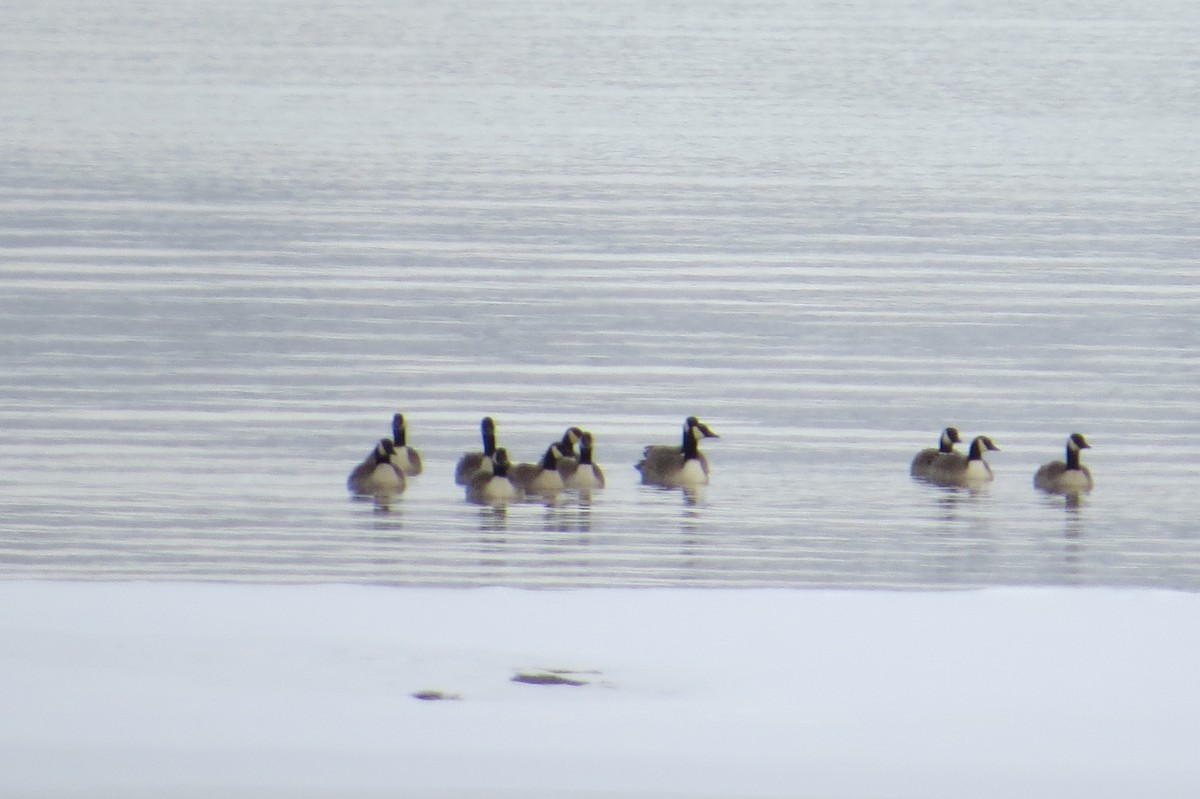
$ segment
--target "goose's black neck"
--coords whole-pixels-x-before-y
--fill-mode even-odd
[[[1080,455],[1080,450],[1069,443],[1066,449],[1066,461],[1067,469],[1072,470],[1078,470],[1081,468]]]
[[[699,454],[698,441],[696,437],[689,429],[684,436],[682,451],[685,460],[698,458]]]
[[[548,470],[553,470],[556,468],[557,460],[557,449],[553,447],[548,448],[542,460],[541,465],[542,468]]]

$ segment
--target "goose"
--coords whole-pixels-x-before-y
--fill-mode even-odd
[[[936,459],[927,473],[927,479],[940,485],[974,487],[993,480],[994,476],[990,467],[983,457],[985,451],[1000,451],[988,436],[977,436],[972,440],[967,457],[957,452],[945,453]]]
[[[1081,449],[1092,448],[1081,433],[1072,433],[1068,438],[1066,444],[1066,461],[1052,461],[1041,466],[1036,472],[1034,478],[1034,487],[1050,493],[1071,495],[1090,492],[1094,484],[1093,477],[1089,468],[1080,462]]]
[[[709,466],[706,458],[699,450],[699,441],[704,438],[719,438],[720,437],[695,417],[688,417],[684,426],[681,446],[661,445],[649,445],[644,450],[642,460],[634,466],[641,472],[642,483],[667,487],[693,487],[709,484]]]
[[[564,482],[566,488],[573,489],[584,492],[605,487],[605,478],[602,470],[593,460],[594,447],[592,434],[588,432],[583,432],[580,439],[580,450],[577,467]]]
[[[539,463],[522,463],[511,467],[510,476],[513,483],[527,495],[537,495],[549,497],[563,490],[564,482],[557,468],[560,453],[559,445],[555,443],[550,445]]]
[[[394,463],[406,476],[412,476],[419,475],[423,469],[421,457],[418,451],[406,444],[406,422],[401,412],[393,415],[393,442],[395,450]]]
[[[483,445],[483,452],[466,453],[457,461],[455,476],[455,483],[459,485],[467,485],[476,472],[481,471],[492,473],[494,464],[493,457],[496,451],[496,428],[494,420],[490,417],[484,417],[481,421],[481,430]]]
[[[959,431],[953,427],[948,427],[942,432],[938,448],[927,448],[922,450],[913,458],[910,469],[910,475],[917,477],[926,477],[937,459],[943,455],[955,453],[954,444],[962,442]]]
[[[509,478],[509,461],[506,449],[498,447],[488,459],[490,466],[485,469],[477,469],[466,484],[466,498],[473,503],[492,505],[503,505],[523,498],[522,490]]]
[[[358,495],[384,495],[398,493],[406,488],[406,477],[394,462],[395,449],[391,440],[385,438],[380,440],[373,452],[351,472],[347,482],[349,490]]]
[[[585,432],[577,427],[571,427],[566,430],[558,444],[559,454],[557,468],[564,481],[574,472],[579,463],[575,447]]]

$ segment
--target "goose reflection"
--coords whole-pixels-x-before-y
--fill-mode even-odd
[[[1084,513],[1086,505],[1085,495],[1073,492],[1062,495],[1047,495],[1042,498],[1041,504],[1048,509],[1061,509],[1063,514],[1064,536],[1069,539],[1078,539],[1084,534],[1086,521]]]
[[[1042,497],[1041,504],[1047,508],[1062,508],[1068,519],[1073,517],[1078,519],[1086,503],[1086,494],[1072,492],[1064,494],[1047,494]]]
[[[680,496],[684,507],[700,507],[705,505],[705,486],[668,487],[660,486],[646,486],[645,490],[651,491],[656,495],[669,495],[676,494]]]
[[[543,520],[543,530],[548,533],[562,534],[579,533],[589,535],[592,531],[592,506],[588,503],[581,502],[574,504],[562,504],[548,508]]]
[[[1081,539],[1085,531],[1085,521],[1082,511],[1081,498],[1068,496],[1064,500],[1064,536],[1069,539]]]
[[[573,507],[585,508],[590,508],[594,504],[597,494],[590,490],[582,489],[584,490],[570,490],[564,493],[562,504]]]
[[[1086,549],[1085,543],[1083,519],[1077,511],[1077,507],[1072,507],[1068,502],[1066,513],[1064,517],[1063,550],[1063,580],[1072,584],[1081,584],[1083,580],[1083,561]]]
[[[479,508],[478,520],[480,533],[485,536],[507,533],[508,527],[508,511],[507,506],[503,505],[492,506],[486,505]],[[501,539],[499,543],[504,543]]]
[[[976,504],[983,498],[989,495],[991,489],[986,485],[963,487],[929,485],[928,489],[932,491],[939,517],[944,521],[949,522],[959,519],[961,512],[971,506]]]
[[[592,505],[559,505],[546,510],[546,515],[542,520],[542,530],[549,534],[560,536],[567,534],[582,534],[581,542],[587,542],[589,536],[592,532]],[[559,542],[566,540],[558,537]]]
[[[382,493],[378,494],[357,494],[350,496],[353,503],[371,504],[373,513],[378,515],[399,514],[403,502],[398,502],[399,496],[393,494]]]
[[[393,506],[389,500],[383,500],[375,499],[373,502],[371,527],[376,530],[392,532],[401,531],[404,527],[404,503],[397,503]],[[363,498],[359,501],[365,501],[371,498]]]

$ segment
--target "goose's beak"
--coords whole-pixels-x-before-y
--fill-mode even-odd
[[[701,423],[697,425],[698,428],[706,438],[719,438],[720,436],[710,429],[707,425]]]

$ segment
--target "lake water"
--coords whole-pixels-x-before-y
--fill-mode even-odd
[[[8,7],[0,51],[0,429],[0,578],[358,582],[420,585],[961,587],[994,584],[1138,585],[1200,590],[1200,361],[1200,139],[1195,130],[1200,98],[1200,19],[1191,0],[1019,3],[963,2],[363,2],[45,2]],[[488,413],[517,460],[532,460],[571,423],[592,430],[611,486],[589,504],[521,505],[499,514],[467,504],[451,477],[458,454],[478,447],[478,419]],[[345,475],[384,434],[393,411],[404,411],[427,470],[387,509],[347,497]],[[996,482],[978,493],[932,488],[909,479],[908,461],[947,425],[994,437]],[[706,444],[714,481],[699,497],[639,486],[633,466],[644,443],[677,441],[683,418],[694,413],[723,436]],[[1077,429],[1089,436],[1097,489],[1077,507],[1036,493],[1030,477]]]

